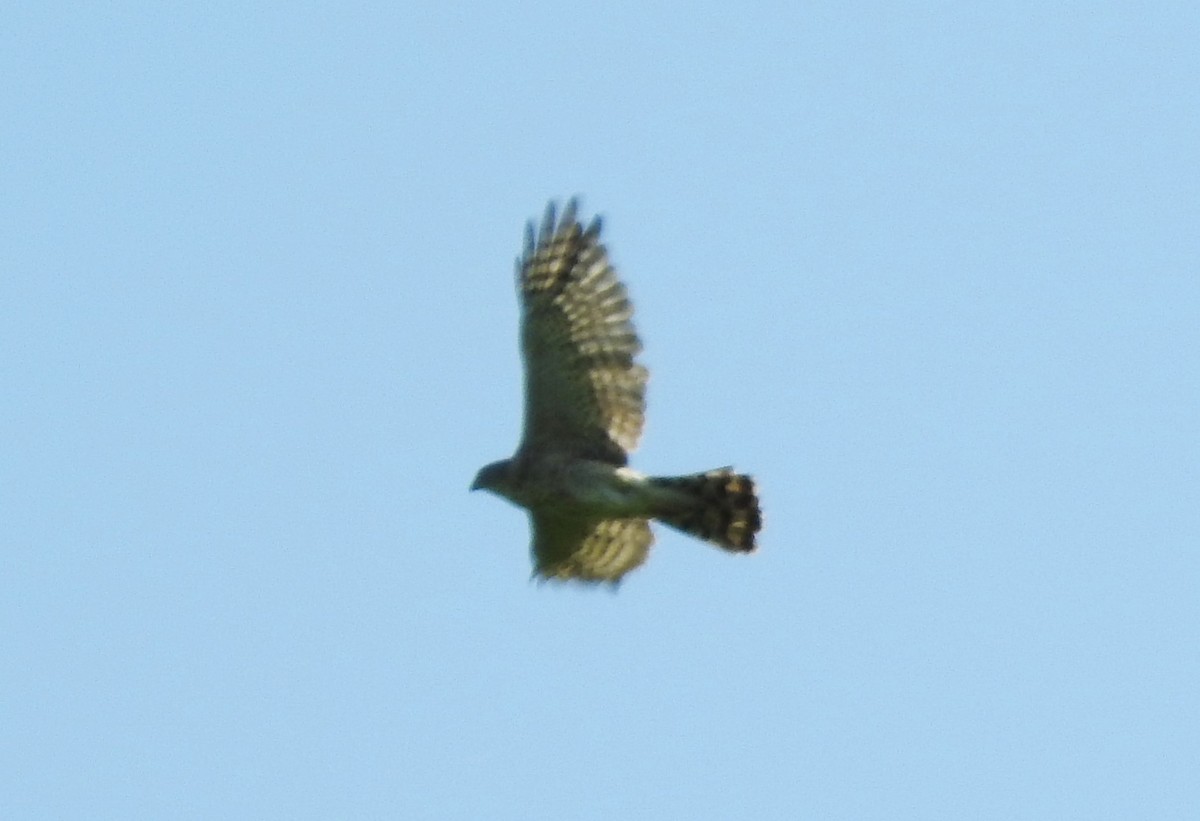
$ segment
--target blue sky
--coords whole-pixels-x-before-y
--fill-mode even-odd
[[[10,4],[1,35],[0,413],[9,441],[0,460],[0,816],[7,818],[883,819],[1200,818],[1200,269],[1200,13],[1194,3],[613,4],[232,4]],[[634,299],[651,375],[648,430],[635,467],[674,474],[732,463],[758,476],[767,520],[757,555],[735,558],[662,529],[650,562],[616,592],[531,584],[526,517],[494,497],[466,492],[477,467],[512,452],[520,430],[520,382],[512,272],[525,220],[572,193],[606,217],[606,239]]]

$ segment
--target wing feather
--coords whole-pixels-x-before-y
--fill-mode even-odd
[[[638,443],[644,425],[646,369],[634,361],[642,346],[633,324],[633,308],[600,240],[602,222],[597,216],[585,229],[577,220],[577,201],[572,199],[558,219],[553,201],[548,207],[536,235],[532,223],[527,226],[524,253],[517,263],[518,286],[522,310],[521,346],[525,365],[526,406],[524,435],[520,450],[546,449],[622,465]]]
[[[653,538],[647,519],[613,519],[597,520],[557,515],[544,511],[535,511],[530,513],[533,536],[532,548],[536,576],[555,579],[577,579],[582,581],[618,583],[623,576],[646,561]]]

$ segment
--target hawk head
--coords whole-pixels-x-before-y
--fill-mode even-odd
[[[513,481],[511,468],[513,463],[509,458],[491,463],[479,470],[471,486],[471,490],[484,489],[506,498],[512,498],[510,491]]]

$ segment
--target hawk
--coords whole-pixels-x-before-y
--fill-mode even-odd
[[[585,228],[577,219],[577,200],[571,199],[558,219],[554,202],[549,203],[539,230],[527,224],[523,254],[515,262],[521,316],[520,342],[525,371],[524,435],[513,457],[492,463],[479,470],[471,489],[486,489],[529,511],[535,577],[615,584],[646,560],[653,538],[649,523],[653,519],[734,553],[752,552],[762,519],[753,478],[726,467],[686,476],[650,478],[627,467],[628,454],[636,448],[643,429],[647,370],[634,360],[642,347],[632,321],[632,306],[600,240],[601,220],[596,216]]]

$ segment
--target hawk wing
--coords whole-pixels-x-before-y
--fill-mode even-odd
[[[532,549],[536,574],[546,578],[618,583],[623,575],[646,561],[653,538],[647,519],[614,519],[598,520],[556,515],[542,511],[531,511],[531,525],[533,533]]]
[[[632,322],[632,306],[600,240],[601,222],[597,217],[584,229],[576,219],[577,202],[572,199],[556,222],[554,202],[549,205],[536,238],[532,223],[527,226],[524,253],[517,263],[517,279],[522,312],[521,346],[525,365],[526,402],[524,435],[519,452],[554,451],[624,466],[628,452],[636,448],[643,428],[647,371],[633,360],[642,347]]]

